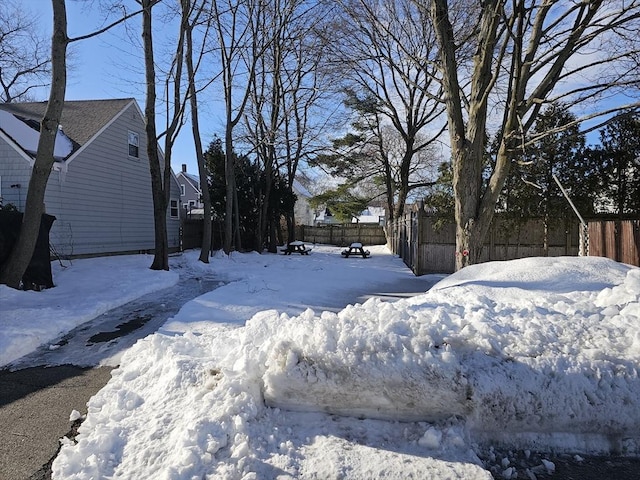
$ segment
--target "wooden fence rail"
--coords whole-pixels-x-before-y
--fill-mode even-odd
[[[620,262],[636,266],[640,266],[640,220],[622,220],[618,221],[588,221],[589,241],[589,255],[607,257]]]
[[[387,242],[383,226],[372,224],[336,224],[316,227],[300,225],[296,227],[295,239],[310,243],[317,243],[341,246],[347,246],[357,241],[365,245],[385,245]],[[185,219],[182,225],[182,250],[200,248],[202,241],[203,219]],[[212,250],[221,249],[224,241],[221,222],[212,222]]]
[[[417,275],[432,273],[452,273],[455,269],[455,226],[447,223],[437,230],[434,225],[435,219],[415,205],[400,219],[384,228],[378,225],[362,224],[329,225],[316,227],[304,226],[296,227],[296,239],[307,242],[346,246],[354,242],[359,242],[365,245],[381,245],[386,243],[393,252],[401,257],[405,263]],[[555,225],[547,231],[545,240],[545,225],[539,218],[516,224],[496,215],[481,255],[481,262],[505,260],[528,257],[578,255],[581,243],[579,223],[575,220],[564,225]],[[592,220],[588,222],[588,256],[604,256],[623,263],[640,266],[640,220],[603,221]],[[182,249],[200,248],[202,235],[202,220],[187,220],[183,225]],[[213,223],[212,250],[220,249],[223,241],[221,226]]]
[[[551,226],[545,231],[545,226],[541,219],[533,219],[523,222],[513,222],[496,214],[482,251],[480,262],[508,260],[527,257],[577,255],[580,245],[579,221],[571,221],[564,224]],[[445,224],[440,228],[435,228],[436,219],[415,205],[400,219],[387,226],[388,247],[403,259],[405,263],[417,275],[432,273],[451,273],[455,271],[455,225],[451,223]]]
[[[354,242],[358,242],[364,245],[385,245],[387,241],[383,227],[376,224],[356,224],[338,224],[318,226],[300,226],[296,227],[296,235],[298,239],[307,242],[333,245],[340,246],[347,246]]]

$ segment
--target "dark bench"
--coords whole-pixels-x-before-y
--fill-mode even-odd
[[[289,255],[293,253],[299,253],[302,255],[308,255],[312,248],[306,247],[303,242],[299,241],[289,242],[284,248],[280,249],[285,255]]]
[[[364,250],[363,245],[357,242],[351,244],[348,248],[342,251],[341,255],[347,258],[351,255],[359,255],[364,258],[368,258],[370,256],[370,252],[368,250]]]

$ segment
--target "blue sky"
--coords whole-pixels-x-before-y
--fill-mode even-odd
[[[144,81],[142,51],[140,47],[132,46],[141,39],[139,35],[140,17],[129,20],[129,31],[121,26],[98,37],[73,43],[70,47],[69,69],[67,95],[68,100],[123,98],[133,97],[138,101],[140,108],[144,109]],[[101,0],[67,0],[68,31],[71,37],[87,34],[105,25],[104,16],[100,9]],[[205,150],[215,134],[223,136],[223,112],[213,90],[200,95],[200,108],[201,132]],[[174,171],[179,171],[182,163],[187,164],[189,173],[198,173],[190,125],[186,124],[174,148],[172,164]],[[50,36],[52,20],[51,0],[22,0],[21,5],[37,17],[44,35]],[[174,29],[159,30],[160,23],[155,21],[154,39],[156,43],[156,56],[160,57],[174,37]],[[121,0],[129,11],[136,10],[137,4],[132,0]],[[598,143],[598,132],[593,132],[587,136],[587,143]],[[46,100],[49,92],[42,88],[36,100]],[[164,122],[159,118],[157,126],[160,131]],[[162,94],[162,84],[157,84],[158,94]],[[629,99],[621,99],[621,103],[627,103]]]
[[[72,43],[69,49],[68,76],[66,99],[71,100],[126,98],[132,97],[136,99],[141,109],[144,110],[145,93],[142,55],[141,50],[133,46],[124,28],[119,27],[98,37]],[[93,32],[104,25],[104,15],[100,12],[98,2],[90,1],[66,0],[68,31],[71,38]],[[181,164],[187,164],[188,172],[197,174],[197,165],[190,125],[186,124],[174,148],[172,166],[176,174],[181,168]],[[21,5],[36,17],[44,35],[50,38],[52,22],[52,9],[50,0],[22,0]],[[222,134],[222,125],[216,112],[211,112],[204,105],[201,109],[202,135],[205,150],[214,133]],[[42,89],[37,94],[36,100],[48,100],[48,90]],[[137,30],[141,21],[140,17],[129,20],[131,27]],[[160,43],[164,36],[168,37],[173,32],[162,32],[155,38]],[[126,8],[135,9],[135,3],[131,0],[125,0]],[[138,31],[130,33],[135,42],[139,39]],[[159,132],[164,122],[158,120]]]

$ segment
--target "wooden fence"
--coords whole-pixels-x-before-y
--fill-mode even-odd
[[[435,229],[435,219],[415,205],[402,218],[384,228],[378,225],[366,224],[339,224],[314,227],[308,226],[296,226],[296,238],[306,242],[345,246],[357,241],[366,245],[380,245],[387,244],[392,251],[400,256],[416,275],[432,273],[452,273],[455,269],[455,226],[451,223]],[[555,225],[547,233],[547,248],[544,244],[544,223],[537,218],[516,225],[496,214],[481,256],[481,262],[505,260],[528,257],[578,255],[581,242],[587,243],[585,238],[581,238],[579,224],[576,220],[564,225]],[[640,266],[640,220],[589,220],[588,225],[588,246],[585,251],[591,256],[602,256],[631,265]],[[182,249],[200,248],[202,239],[203,219],[189,219],[184,221],[182,229]],[[212,250],[222,249],[223,238],[221,225],[215,222],[212,226]]]
[[[435,229],[435,218],[429,215],[415,204],[403,217],[387,227],[388,246],[392,251],[400,256],[406,264],[417,275],[432,273],[451,273],[455,271],[455,226],[452,222]],[[556,225],[547,230],[547,241],[545,246],[545,231],[544,224],[540,219],[536,219],[515,223],[496,215],[482,250],[480,262],[498,261],[537,256],[561,256],[578,254],[580,243],[579,223],[575,220],[565,225]]]
[[[354,242],[358,242],[364,245],[385,245],[387,240],[383,226],[375,224],[340,224],[317,226],[300,226],[296,227],[296,238],[305,242],[325,244],[340,246],[347,246]]]
[[[319,243],[340,246],[346,246],[357,241],[366,245],[383,245],[387,243],[384,229],[381,225],[369,224],[337,224],[316,227],[306,226],[296,226],[296,239],[310,243]],[[185,219],[182,225],[181,245],[183,250],[200,248],[202,243],[203,219]],[[212,250],[218,250],[222,248],[224,239],[222,226],[220,222],[212,222]]]
[[[640,220],[600,221],[595,220],[588,222],[589,241],[588,254],[592,256],[603,256],[624,263],[637,266],[640,266]]]
[[[182,221],[181,242],[181,250],[187,250],[197,248],[201,248],[204,225],[204,219],[186,219]],[[211,250],[218,250],[222,249],[224,239],[222,226],[220,222],[212,221]]]

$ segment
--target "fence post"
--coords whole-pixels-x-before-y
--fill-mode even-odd
[[[422,247],[425,242],[423,229],[424,223],[424,217],[425,213],[424,208],[424,203],[422,199],[418,203],[418,208],[416,226],[417,230],[416,243],[414,250],[416,252],[415,259],[415,267],[413,271],[415,275],[421,275],[423,268],[422,269],[423,261],[423,249]]]
[[[497,221],[494,221],[490,227],[489,248],[488,262],[489,261],[493,261],[496,255],[495,254],[495,241],[496,225]]]

